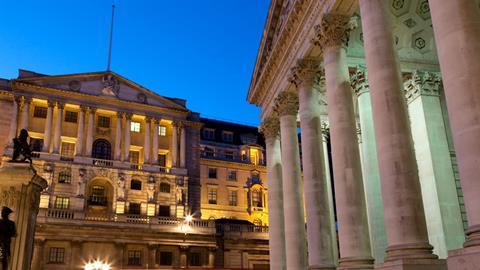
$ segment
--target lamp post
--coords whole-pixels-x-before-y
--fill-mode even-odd
[[[109,270],[111,269],[109,264],[101,261],[97,259],[98,260],[94,260],[96,261],[86,263],[84,267],[84,270]]]

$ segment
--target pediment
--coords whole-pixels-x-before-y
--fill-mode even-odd
[[[72,92],[104,97],[161,107],[175,109],[186,109],[184,100],[167,98],[160,95],[137,84],[113,72],[96,72],[94,73],[88,73],[54,76],[42,75],[25,78],[20,77],[17,81],[24,82],[40,86]]]

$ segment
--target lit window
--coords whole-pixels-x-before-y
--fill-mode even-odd
[[[237,206],[237,191],[229,190],[229,195],[228,193],[229,199],[229,205],[232,206]]]
[[[48,263],[57,264],[65,263],[64,262],[65,248],[53,247],[51,247],[49,250],[49,256]]]
[[[163,266],[171,266],[173,261],[173,253],[171,252],[162,252],[164,251],[160,252],[160,260],[159,264]]]
[[[75,151],[75,143],[62,142],[61,147],[61,156],[62,160],[73,160],[74,155]]]
[[[142,190],[142,182],[139,180],[132,180],[131,182],[130,189],[133,190]]]
[[[55,208],[60,209],[68,209],[69,207],[69,197],[56,197],[55,202]]]
[[[217,204],[217,189],[211,188],[212,189],[208,189],[208,203],[211,204]]]
[[[167,157],[166,154],[158,154],[158,165],[161,167],[166,167],[166,161]]]
[[[228,176],[228,180],[235,181],[237,180],[237,172],[235,171],[229,171]]]
[[[228,142],[233,142],[233,132],[223,131],[222,136],[223,141]]]
[[[139,151],[130,151],[130,163],[135,164],[139,164],[139,158],[140,154]]]
[[[208,177],[212,179],[216,179],[217,177],[217,169],[215,168],[209,168],[208,175]]]
[[[252,202],[254,207],[262,207],[261,191],[257,191],[255,190],[253,191],[252,192]]]
[[[128,250],[128,265],[135,266],[139,266],[143,265],[141,263],[142,251],[140,250]]]
[[[47,116],[47,107],[37,106],[35,106],[34,111],[34,115],[32,115],[36,118],[46,118]]]
[[[213,129],[203,129],[202,133],[204,138],[210,140],[216,139],[215,138],[215,130]]]
[[[60,172],[59,171],[58,182],[59,183],[71,183],[71,172],[69,171],[65,170]]]
[[[67,122],[73,123],[77,123],[78,115],[78,113],[73,111],[66,111],[65,113],[65,117],[64,121]]]
[[[170,184],[166,183],[161,183],[160,186],[160,192],[165,193],[170,193]]]
[[[110,117],[102,116],[98,116],[97,121],[97,126],[103,128],[110,128]]]
[[[131,132],[139,133],[140,131],[140,126],[141,126],[139,122],[135,122],[133,121],[131,122],[131,126],[130,128]]]
[[[158,132],[159,136],[166,136],[166,132],[167,130],[166,126],[159,126],[159,128]]]

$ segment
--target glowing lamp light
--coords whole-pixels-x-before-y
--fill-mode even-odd
[[[110,270],[110,265],[99,260],[95,260],[94,262],[90,262],[85,264],[84,269],[85,270]]]
[[[188,215],[185,217],[185,221],[189,223],[192,222],[193,218],[192,215]]]

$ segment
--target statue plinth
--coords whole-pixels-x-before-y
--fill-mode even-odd
[[[12,238],[11,253],[9,269],[26,270],[30,269],[30,263],[32,258],[36,220],[39,208],[40,194],[48,185],[46,180],[36,174],[29,163],[4,162],[0,168],[0,206],[6,206],[14,211],[10,216],[11,220],[15,222],[17,230],[17,236]]]

